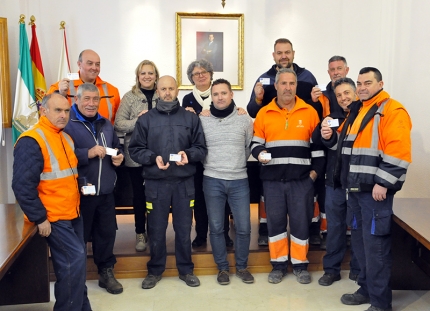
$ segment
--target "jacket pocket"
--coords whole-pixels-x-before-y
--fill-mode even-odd
[[[184,181],[185,191],[186,197],[191,200],[194,200],[195,198],[194,178],[194,176],[190,178],[189,178]]]
[[[372,235],[381,236],[387,235],[391,233],[391,216],[393,213],[391,209],[389,210],[373,210],[373,216],[372,220],[371,233]]]

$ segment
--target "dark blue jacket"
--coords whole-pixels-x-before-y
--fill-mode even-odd
[[[179,180],[188,178],[194,175],[196,171],[196,163],[205,159],[207,152],[203,130],[199,117],[195,114],[186,110],[179,105],[169,113],[161,112],[156,108],[150,110],[138,118],[131,139],[129,146],[130,157],[136,162],[142,164],[143,168],[143,179],[156,179]],[[171,162],[167,170],[160,170],[156,163],[156,157],[160,155],[166,165],[169,161],[169,155],[178,153],[180,150],[186,153],[189,163],[183,166],[176,165],[175,162]]]
[[[97,195],[108,194],[113,192],[116,181],[116,176],[115,167],[112,163],[111,156],[107,155],[102,159],[98,157],[88,159],[88,150],[97,144],[105,147],[116,148],[119,150],[118,154],[122,152],[118,138],[110,121],[106,119],[98,114],[98,119],[91,123],[83,118],[79,112],[76,104],[74,104],[71,110],[70,119],[64,131],[70,135],[74,141],[75,147],[75,153],[78,160],[78,171],[79,177],[86,177],[88,182],[95,186]]]

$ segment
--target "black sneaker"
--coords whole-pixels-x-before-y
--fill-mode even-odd
[[[179,275],[179,278],[185,282],[188,286],[192,287],[196,287],[200,285],[200,282],[198,278],[192,273],[184,275]]]
[[[113,272],[113,267],[108,267],[110,268],[103,268],[100,273],[99,276],[99,281],[98,283],[99,287],[104,288],[110,293],[113,294],[119,294],[123,292],[123,286],[116,279]]]
[[[341,300],[342,303],[346,305],[358,305],[365,304],[370,302],[370,298],[362,295],[358,293],[358,291],[354,292],[356,293],[350,294],[346,294],[342,295]]]
[[[249,283],[254,283],[254,278],[250,272],[246,269],[236,270],[236,276],[241,279],[244,283],[251,284]]]
[[[161,275],[155,276],[157,275],[148,274],[145,278],[142,283],[142,288],[145,289],[150,289],[154,287],[161,279]]]
[[[319,285],[326,286],[328,286],[332,285],[333,282],[338,281],[341,279],[340,274],[338,274],[324,273],[324,274],[318,281]]]
[[[207,242],[207,240],[203,238],[201,238],[197,236],[193,241],[192,243],[192,247],[200,247],[206,244]]]
[[[359,274],[354,274],[354,273],[350,271],[349,275],[349,279],[356,282],[358,279]]]
[[[226,270],[222,270],[218,272],[217,281],[220,285],[228,285],[230,282],[229,273],[230,272]]]
[[[267,246],[268,244],[268,236],[263,235],[259,235],[258,240],[258,245],[261,246]]]

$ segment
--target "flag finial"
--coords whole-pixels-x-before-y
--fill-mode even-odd
[[[34,25],[36,20],[36,19],[33,14],[30,18],[30,22],[29,25]]]
[[[65,24],[67,24],[63,21],[61,21],[60,24],[60,30],[66,29],[65,28]]]
[[[19,23],[21,24],[25,24],[25,15],[23,14],[21,14],[19,18]]]

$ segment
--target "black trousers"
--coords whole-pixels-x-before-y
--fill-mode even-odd
[[[81,195],[80,209],[84,224],[84,242],[87,243],[92,236],[92,247],[94,262],[98,268],[98,272],[100,273],[101,269],[113,266],[116,262],[116,258],[113,251],[116,235],[117,225],[116,218],[114,196],[112,192],[110,194],[95,196],[88,195],[88,196]]]

